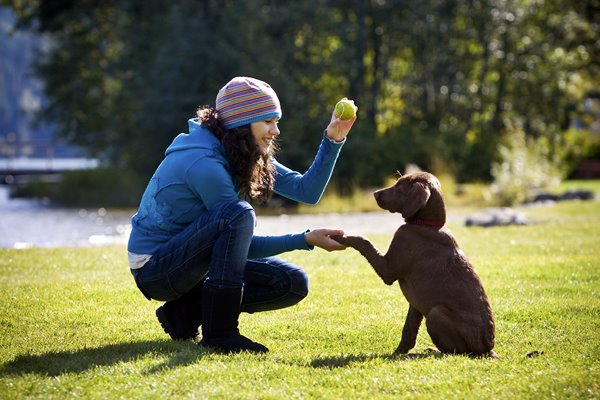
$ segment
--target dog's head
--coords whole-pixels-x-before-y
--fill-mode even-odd
[[[431,208],[441,209],[439,210],[432,209],[427,217],[432,218],[436,218],[445,220],[445,208],[442,195],[440,181],[433,175],[426,172],[418,172],[401,176],[394,185],[377,191],[373,194],[380,208],[393,212],[398,212],[406,219],[414,217],[421,211],[425,210],[432,197],[436,198],[436,203],[442,203],[433,205]]]

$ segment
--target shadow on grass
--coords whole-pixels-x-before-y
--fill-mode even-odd
[[[351,364],[356,363],[362,363],[377,359],[381,359],[391,361],[405,361],[421,359],[426,359],[443,357],[442,353],[428,352],[417,353],[394,355],[396,354],[376,354],[354,355],[334,356],[330,357],[316,358],[311,362],[311,366],[315,368],[326,368],[330,369],[346,367]]]
[[[61,351],[35,355],[19,355],[15,359],[0,366],[0,375],[18,375],[33,374],[47,376],[57,376],[68,373],[80,373],[101,366],[113,365],[118,363],[133,361],[150,355],[154,355],[161,359],[166,356],[167,360],[157,365],[153,365],[144,371],[148,373],[154,373],[166,368],[188,365],[207,354],[200,349],[192,342],[178,342],[159,340],[145,341],[115,344],[94,348],[89,348],[72,351]]]

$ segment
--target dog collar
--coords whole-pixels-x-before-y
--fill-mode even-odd
[[[443,227],[444,223],[440,221],[432,220],[421,219],[413,218],[409,218],[411,219],[407,219],[404,221],[408,224],[421,225],[433,227],[439,229]]]

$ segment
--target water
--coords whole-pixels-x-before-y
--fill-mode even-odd
[[[130,219],[135,210],[80,209],[60,208],[38,200],[9,198],[8,188],[0,184],[0,247],[19,249],[37,247],[91,246],[112,244],[125,245],[131,230]],[[255,232],[258,235],[278,235],[302,232],[308,229],[325,228],[341,229],[348,233],[358,234],[394,232],[403,221],[399,215],[392,215],[387,212],[371,212],[365,213],[302,215],[258,216]]]
[[[133,212],[125,211],[109,211],[103,208],[95,209],[75,209],[54,207],[43,201],[28,199],[9,199],[8,187],[0,185],[0,247],[19,248],[73,246],[84,246],[126,243],[131,227],[129,220]]]

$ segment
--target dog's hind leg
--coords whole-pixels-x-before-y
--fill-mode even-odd
[[[427,330],[433,342],[439,350],[445,353],[468,354],[470,351],[464,337],[462,336],[460,326],[461,322],[454,318],[453,312],[444,306],[437,306],[432,308],[426,317],[426,322]]]
[[[423,317],[423,315],[412,306],[410,306],[407,314],[405,323],[403,328],[401,340],[399,345],[393,354],[406,354],[411,349],[415,346],[418,333]]]

